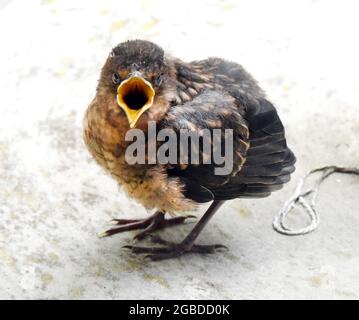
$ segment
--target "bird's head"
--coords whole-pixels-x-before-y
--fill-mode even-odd
[[[174,69],[170,62],[165,59],[164,52],[161,48],[152,42],[139,40],[134,40],[122,43],[115,47],[111,52],[102,70],[101,76],[99,81],[98,92],[109,97],[106,107],[113,112],[119,117],[126,117],[130,127],[134,128],[144,114],[147,114],[146,119],[155,119],[160,113],[164,113],[168,108],[172,83]]]

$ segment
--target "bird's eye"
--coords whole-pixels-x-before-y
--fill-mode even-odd
[[[119,84],[121,81],[120,77],[117,73],[113,73],[112,78],[113,83],[115,84]]]
[[[162,85],[161,84],[163,79],[163,75],[160,75],[156,77],[155,80],[155,84],[158,86]]]

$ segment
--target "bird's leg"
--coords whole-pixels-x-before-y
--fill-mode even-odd
[[[180,216],[172,218],[166,219],[165,216],[165,212],[157,211],[151,216],[147,218],[143,219],[112,219],[113,224],[121,226],[112,228],[100,234],[99,233],[99,237],[104,237],[111,236],[115,234],[128,231],[133,230],[143,229],[144,230],[135,235],[134,239],[141,240],[145,238],[145,237],[153,232],[164,228],[170,226],[183,223],[187,218],[194,218],[194,216]]]
[[[214,201],[211,205],[203,216],[190,233],[186,237],[182,242],[178,244],[167,241],[155,236],[151,236],[152,242],[162,245],[161,247],[144,247],[127,245],[125,248],[130,249],[134,253],[147,253],[149,258],[153,260],[162,260],[171,258],[179,256],[186,253],[212,253],[216,252],[216,249],[225,248],[227,247],[219,244],[213,245],[199,245],[193,244],[203,229],[211,218],[219,208],[225,201]]]

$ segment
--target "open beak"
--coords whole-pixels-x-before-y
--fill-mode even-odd
[[[155,94],[154,90],[149,82],[140,76],[135,75],[122,82],[119,86],[117,90],[117,101],[118,105],[122,108],[126,115],[129,122],[131,128],[135,127],[136,123],[141,115],[152,106]]]

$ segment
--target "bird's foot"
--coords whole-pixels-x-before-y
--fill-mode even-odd
[[[195,245],[197,244],[187,245],[184,241],[179,244],[164,240],[157,236],[151,235],[151,241],[156,244],[160,244],[162,247],[146,247],[127,245],[123,247],[132,251],[132,253],[139,254],[147,254],[146,257],[154,261],[163,260],[172,258],[180,256],[187,253],[212,254],[216,252],[221,249],[229,249],[225,246],[220,244],[210,245]]]
[[[165,214],[158,211],[151,216],[147,218],[143,219],[113,219],[112,222],[115,225],[120,225],[119,227],[115,227],[108,230],[100,234],[99,233],[99,237],[107,237],[119,233],[132,230],[144,229],[144,230],[135,235],[134,239],[141,240],[145,238],[148,235],[155,231],[171,226],[183,223],[186,219],[191,218],[195,218],[195,216],[187,215],[189,216],[180,216],[172,218],[165,219]]]

